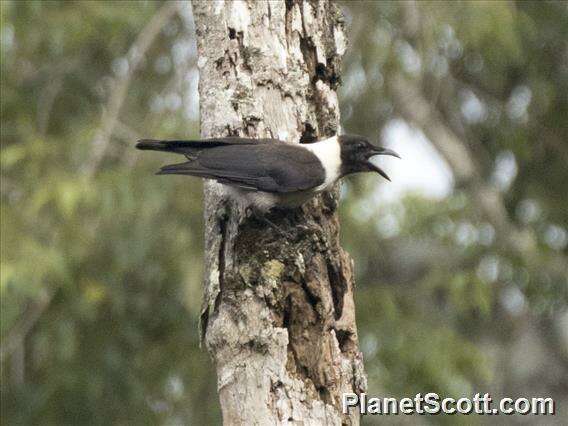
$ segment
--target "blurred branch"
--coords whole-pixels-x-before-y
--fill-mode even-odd
[[[129,50],[129,68],[125,75],[115,80],[112,86],[111,94],[103,113],[101,125],[92,142],[91,160],[86,164],[84,172],[90,177],[95,173],[108,148],[110,138],[117,128],[123,134],[127,133],[131,136],[136,134],[119,121],[120,111],[126,97],[127,91],[132,77],[141,63],[145,54],[164,26],[179,8],[179,2],[169,1],[164,4],[143,29]],[[0,363],[21,348],[26,337],[49,306],[52,299],[52,294],[43,294],[39,299],[31,304],[22,316],[8,332],[0,345]],[[42,106],[38,120],[38,127],[41,133],[46,133],[49,117],[53,102],[62,85],[62,78],[54,81],[41,101]]]
[[[134,140],[140,139],[140,134],[133,129],[122,122],[118,121],[117,120],[115,133],[124,140],[128,143],[130,143]],[[139,157],[140,151],[138,150],[128,149],[123,156],[123,161],[129,168],[133,167]]]
[[[37,125],[39,134],[43,136],[45,135],[47,131],[52,110],[57,96],[60,92],[63,85],[63,74],[59,74],[56,78],[49,83],[46,89],[42,91],[38,104]]]
[[[120,137],[127,141],[129,141],[136,140],[140,138],[140,134],[133,129],[129,126],[122,122],[117,120],[115,128],[115,133]]]
[[[90,157],[90,161],[86,163],[84,171],[87,176],[92,176],[96,171],[105,154],[119,118],[121,108],[124,102],[132,76],[133,76],[143,59],[145,54],[161,31],[164,26],[179,9],[180,3],[174,1],[170,1],[163,4],[160,10],[154,15],[150,21],[142,30],[129,50],[128,70],[125,75],[116,79],[112,85],[111,94],[106,106],[103,111],[101,125],[92,141],[92,149]]]
[[[391,94],[395,107],[406,121],[421,129],[449,165],[458,184],[467,189],[472,196],[481,214],[495,229],[497,239],[501,246],[520,258],[527,265],[533,264],[540,257],[535,232],[528,228],[520,228],[514,223],[510,219],[501,193],[487,182],[474,159],[480,157],[481,152],[474,152],[466,142],[466,130],[458,120],[449,119],[437,108],[436,103],[429,101],[423,90],[423,78],[409,79],[399,74],[387,81],[387,89]],[[417,22],[422,22],[419,5],[414,1],[403,2],[403,11],[407,24],[403,29],[404,37],[414,40],[421,27]],[[565,256],[556,252],[545,261],[546,269],[564,277],[568,274],[568,263]],[[453,85],[454,80],[451,74],[444,78],[440,90]],[[420,38],[425,38],[423,33]]]
[[[0,363],[2,363],[23,344],[25,338],[29,333],[49,306],[53,297],[53,293],[42,293],[38,300],[31,303],[16,323],[7,333],[0,346]]]
[[[467,189],[472,196],[481,214],[495,229],[497,238],[503,247],[516,255],[527,264],[533,263],[539,256],[536,234],[530,229],[517,227],[510,219],[506,210],[502,196],[498,190],[487,183],[473,160],[474,156],[468,145],[451,130],[446,124],[438,110],[427,100],[417,82],[398,75],[390,80],[388,87],[398,111],[406,121],[420,128],[447,162],[460,185]],[[566,274],[567,264],[565,257],[561,254],[554,254],[546,263],[548,270],[557,272],[562,275]]]
[[[486,183],[473,160],[473,156],[469,151],[468,146],[446,125],[439,112],[431,105],[415,82],[398,75],[390,80],[389,88],[397,109],[406,121],[420,128],[444,158],[452,170],[459,184],[467,188],[472,194],[483,216],[492,224],[500,238],[504,241],[505,245],[524,258],[536,248],[536,238],[530,231],[518,229],[510,220],[506,211],[501,195],[498,190]]]
[[[25,342],[21,341],[15,348],[12,355],[12,359],[10,365],[12,380],[15,386],[19,386],[23,385],[25,381],[25,374],[26,370],[25,365],[25,357],[26,353]]]
[[[563,366],[564,370],[568,373],[568,342],[566,332],[564,329],[568,323],[568,311],[565,311],[555,316],[538,318],[539,324],[541,328],[543,337],[546,341],[546,346],[549,351],[555,358],[559,364]],[[568,374],[561,376],[565,378],[566,385],[568,386]]]
[[[415,0],[408,0],[400,3],[400,5],[404,19],[402,21],[402,29],[405,35],[409,38],[413,40],[417,40],[417,35],[421,30],[421,17]]]
[[[31,66],[28,62],[17,57],[18,65],[17,73],[15,73],[15,77],[17,84],[23,84],[25,81],[39,79],[49,79],[69,73],[75,72],[81,63],[80,58],[76,57],[70,58],[57,58],[57,62],[49,62],[36,68]]]

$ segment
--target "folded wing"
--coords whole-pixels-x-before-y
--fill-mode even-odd
[[[248,143],[235,143],[225,144],[221,143],[216,147],[199,151],[192,160],[184,163],[169,165],[162,168],[158,174],[178,174],[196,176],[215,180],[221,183],[239,187],[246,189],[278,193],[284,193],[309,190],[321,185],[325,179],[325,171],[317,157],[312,153],[298,146],[282,143],[259,143],[255,140],[254,144]]]

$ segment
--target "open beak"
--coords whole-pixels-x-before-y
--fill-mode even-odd
[[[367,161],[368,166],[371,170],[376,172],[389,181],[392,181],[387,174],[380,168],[371,162],[370,158],[376,155],[384,155],[396,157],[400,159],[401,158],[398,153],[390,149],[381,147],[376,147],[370,154],[369,158]]]
[[[370,156],[380,155],[384,155],[396,157],[400,159],[401,158],[399,154],[392,150],[387,148],[379,147],[374,147],[376,148],[372,151]]]
[[[387,174],[380,168],[371,162],[367,160],[367,164],[370,169],[370,170],[374,171],[378,173],[383,177],[389,181],[391,181],[391,180]]]

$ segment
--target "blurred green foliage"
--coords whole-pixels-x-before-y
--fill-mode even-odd
[[[2,423],[15,424],[219,424],[215,374],[205,352],[198,348],[197,324],[202,268],[202,199],[199,180],[152,175],[164,158],[140,155],[131,148],[137,137],[197,137],[195,40],[189,4],[185,5],[164,24],[136,70],[129,69],[138,37],[165,4],[158,2],[124,2],[6,1],[1,3],[2,142],[1,247]],[[500,231],[481,215],[470,188],[456,181],[448,197],[433,200],[418,192],[390,202],[377,201],[377,178],[355,177],[346,182],[341,210],[343,243],[355,259],[358,325],[372,395],[405,395],[435,391],[447,397],[489,392],[494,396],[554,396],[559,404],[568,402],[567,292],[566,269],[568,215],[566,193],[568,174],[568,9],[564,2],[345,2],[351,45],[344,63],[342,102],[344,127],[352,132],[374,136],[400,118],[388,82],[399,74],[417,84],[445,124],[460,136],[487,183],[499,187],[509,222],[537,237],[528,261],[500,243]],[[93,160],[112,97],[119,83],[128,84],[127,94],[100,161]],[[417,419],[427,423],[458,423],[462,417]],[[516,172],[503,178],[503,164],[515,164]],[[481,421],[469,416],[463,424]]]
[[[129,49],[152,16],[163,6],[158,3],[59,2],[2,2],[2,281],[2,339],[36,308],[34,300],[46,296],[50,303],[25,339],[25,367],[23,384],[13,382],[16,361],[3,361],[2,417],[10,424],[154,423],[166,416],[188,418],[207,424],[218,418],[214,374],[205,354],[198,347],[197,328],[202,260],[201,182],[171,179],[168,184],[153,175],[161,159],[140,160],[132,145],[139,135],[196,135],[198,123],[174,102],[171,109],[166,100],[180,96],[187,83],[182,70],[191,67],[193,39],[190,16],[174,16],[161,31],[134,75],[106,155],[91,176],[84,171],[115,80],[120,80]],[[210,410],[190,411],[186,402],[195,398],[195,406],[204,407],[197,393],[211,393]]]
[[[508,236],[483,213],[473,193],[477,186],[456,181],[452,192],[442,200],[426,199],[419,192],[392,203],[381,203],[371,177],[349,182],[342,208],[344,243],[356,260],[358,324],[370,382],[370,393],[410,395],[430,389],[445,395],[467,395],[488,390],[493,396],[547,395],[555,397],[561,408],[568,398],[567,243],[568,215],[566,191],[568,151],[568,8],[565,2],[346,2],[352,46],[345,61],[342,109],[346,131],[371,135],[406,117],[398,111],[396,93],[389,84],[399,74],[419,89],[444,127],[458,137],[480,172],[479,179],[499,190],[510,226],[534,237],[534,246],[522,256],[522,249],[501,244]],[[471,417],[427,419],[421,421],[473,424],[485,420]],[[428,134],[428,129],[418,127],[416,131]],[[412,108],[415,99],[406,99]],[[378,420],[366,417],[367,424]],[[389,143],[396,149],[398,140]]]

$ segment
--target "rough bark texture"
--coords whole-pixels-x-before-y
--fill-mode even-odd
[[[206,253],[206,271],[201,324],[204,341],[216,364],[220,399],[225,424],[281,424],[302,422],[306,424],[359,424],[358,414],[341,415],[341,393],[346,392],[362,393],[367,386],[358,344],[354,310],[352,261],[339,245],[339,226],[337,212],[338,190],[326,193],[296,211],[271,213],[269,219],[291,236],[285,237],[273,228],[265,226],[222,198],[219,184],[208,182],[205,189]],[[201,132],[203,137],[234,135],[277,138],[304,142],[338,133],[339,111],[336,90],[339,83],[340,61],[346,46],[342,16],[336,6],[325,1],[244,1],[193,1],[193,8],[197,31],[200,77]]]

